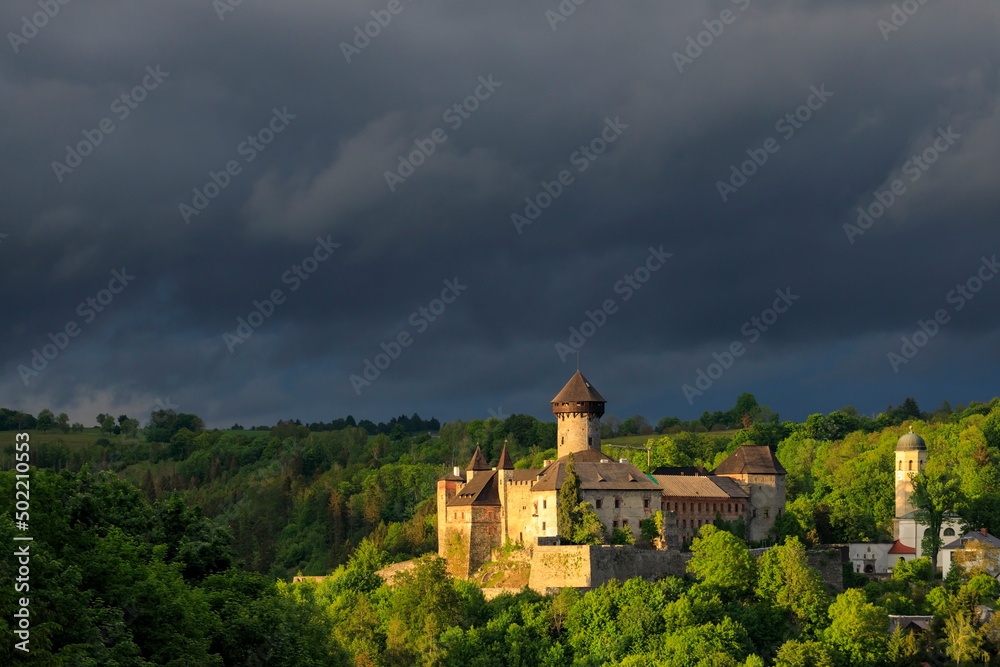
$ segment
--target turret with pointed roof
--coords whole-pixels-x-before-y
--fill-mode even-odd
[[[490,471],[491,469],[478,444],[466,471],[468,481],[472,480],[476,472],[483,471]]]
[[[600,451],[600,418],[604,413],[606,401],[603,397],[578,370],[552,401],[552,408],[558,424],[558,455],[560,459],[568,454],[590,450]]]
[[[498,470],[509,470],[515,468],[511,459],[508,453],[506,443],[502,450],[502,451],[497,467]]]

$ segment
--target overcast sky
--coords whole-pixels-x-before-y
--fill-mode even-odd
[[[446,421],[520,412],[551,419],[550,401],[579,365],[617,415],[695,418],[705,410],[728,409],[743,390],[791,420],[851,404],[870,414],[913,394],[924,409],[997,395],[1000,220],[999,4],[985,1],[877,2],[583,2],[444,3],[437,0],[293,2],[52,3],[11,0],[0,7],[5,43],[0,49],[0,246],[4,331],[0,344],[0,405],[36,412],[47,406],[90,425],[98,411],[142,417],[163,404],[201,415],[212,427],[353,416],[381,420],[414,411]]]

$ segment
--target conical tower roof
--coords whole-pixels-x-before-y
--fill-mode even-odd
[[[593,402],[606,403],[606,401],[581,373],[578,369],[564,387],[551,402],[555,403],[582,402]]]
[[[491,469],[482,452],[478,444],[467,469],[474,471],[490,470]]]
[[[499,461],[497,467],[498,470],[503,469],[509,470],[515,468],[511,459],[508,453],[506,443],[502,450]]]

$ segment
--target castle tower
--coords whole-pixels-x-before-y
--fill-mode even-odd
[[[785,512],[786,486],[786,471],[768,446],[742,445],[732,454],[719,464],[711,475],[732,478],[748,495],[748,506],[745,537],[748,542],[756,542],[773,537],[773,532],[777,519]]]
[[[900,539],[899,520],[917,509],[911,502],[911,495],[914,489],[912,479],[925,469],[927,457],[927,451],[925,442],[922,437],[914,433],[911,426],[910,431],[899,438],[895,452],[895,505],[894,538]]]
[[[558,426],[558,457],[561,458],[570,454],[590,449],[600,451],[600,419],[604,413],[606,401],[578,370],[565,386],[551,402]]]

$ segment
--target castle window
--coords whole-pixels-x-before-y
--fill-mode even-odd
[[[547,500],[543,499],[543,506],[542,504],[543,509],[546,509],[547,507]]]
[[[593,445],[593,440],[592,436],[588,436],[588,447],[592,447]]]
[[[622,504],[622,502],[621,498],[616,497],[614,501],[614,507],[617,508],[621,508]]]
[[[559,444],[565,444],[565,436],[562,436],[561,439],[561,443]]]
[[[686,523],[686,519],[682,520],[682,528],[685,528],[685,530],[687,526]]]
[[[686,513],[686,503],[682,503],[682,511],[685,511]]]
[[[898,463],[898,470],[902,470],[902,462],[901,459]]]
[[[755,509],[753,509],[753,514],[752,512],[753,517],[756,517],[757,515],[757,510]]]
[[[701,512],[702,510],[702,503],[698,503],[698,512]]]
[[[943,535],[943,536],[948,537],[954,536],[955,534],[955,530],[949,527],[944,530]]]
[[[595,506],[597,509],[601,509],[603,505],[603,498],[599,498],[595,500]]]
[[[623,528],[628,528],[629,526],[629,520],[625,519],[623,521],[622,519],[622,524]]]
[[[700,518],[698,521],[698,527],[700,528],[702,525],[702,521]]]
[[[732,511],[732,504],[730,503],[731,504],[727,504],[727,512],[731,513]]]
[[[643,501],[643,507],[647,510],[650,506],[650,499],[648,498],[644,498]]]
[[[913,469],[913,462],[911,459],[908,463],[908,470],[912,471]]]
[[[769,511],[770,510],[766,509],[764,511],[764,518],[769,518]]]
[[[712,505],[712,511],[714,514],[717,510],[716,508],[717,506],[714,502]]]
[[[618,521],[614,519],[612,528],[617,528],[618,526]]]
[[[487,528],[488,535],[493,535],[494,533],[494,527],[493,525],[489,525]]]
[[[546,522],[543,521],[542,524],[542,528],[543,534],[546,529]]]

